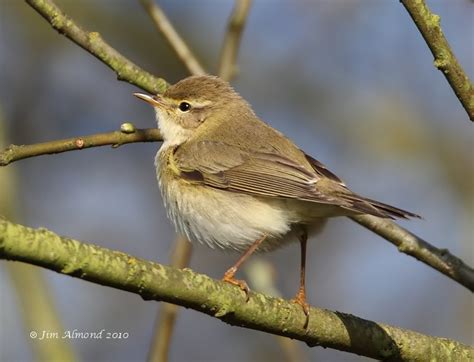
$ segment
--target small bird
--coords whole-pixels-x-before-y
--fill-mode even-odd
[[[154,107],[159,128],[164,141],[155,158],[158,182],[167,212],[178,232],[184,234],[190,241],[205,244],[213,248],[232,249],[243,253],[237,262],[225,272],[223,280],[238,286],[248,294],[248,287],[245,281],[236,279],[235,274],[243,262],[255,251],[270,251],[299,239],[301,250],[300,287],[294,301],[300,305],[309,320],[309,310],[305,289],[305,264],[307,238],[322,229],[328,217],[368,214],[384,218],[407,218],[420,216],[407,211],[357,195],[347,188],[344,182],[322,164],[297,147],[290,139],[258,118],[250,106],[226,81],[214,76],[205,75],[188,77],[171,86],[161,95],[133,94]]]

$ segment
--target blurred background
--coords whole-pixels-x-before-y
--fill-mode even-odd
[[[359,0],[322,1],[258,0],[253,3],[243,37],[238,63],[240,72],[232,83],[262,118],[291,137],[302,148],[328,166],[358,193],[416,212],[425,219],[400,223],[439,248],[446,248],[472,266],[474,199],[472,124],[442,74],[432,66],[433,57],[404,7],[397,1]],[[61,234],[167,264],[175,235],[163,208],[156,182],[153,158],[160,144],[133,144],[114,149],[106,147],[22,160],[0,170],[0,212],[15,222],[34,227],[45,227]],[[22,1],[0,0],[0,135],[4,143],[27,144],[115,130],[125,121],[132,121],[139,127],[155,127],[154,116],[149,106],[130,95],[138,89],[116,79],[111,69],[53,30],[48,23]],[[398,252],[390,243],[347,219],[333,219],[323,233],[309,244],[307,280],[309,303],[319,307],[350,313],[364,318],[473,344],[473,299],[470,291],[416,260]],[[145,361],[160,303],[144,301],[138,296],[35,268],[46,278],[46,286],[36,281],[26,288],[12,262],[0,262],[0,361],[35,361],[40,342],[30,340],[26,307],[36,308],[35,289],[47,290],[64,330],[128,332],[127,340],[69,340],[75,354],[83,361]],[[57,0],[57,4],[87,30],[100,32],[109,43],[143,68],[173,83],[189,75],[136,0]],[[170,361],[285,361],[280,345],[272,335],[230,326],[192,310],[180,310],[170,353]],[[159,3],[207,69],[214,74],[233,1],[205,0],[164,0]],[[466,73],[474,79],[474,5],[468,0],[427,1],[432,10],[441,16],[443,30]],[[261,257],[272,265],[275,285],[285,298],[292,298],[298,287],[299,246],[292,245]],[[196,244],[190,266],[195,270],[219,279],[238,255],[225,254]],[[305,359],[314,361],[360,361],[366,358],[296,343]]]

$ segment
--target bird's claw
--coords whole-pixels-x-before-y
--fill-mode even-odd
[[[301,291],[299,291],[295,298],[292,299],[292,302],[297,304],[301,306],[306,317],[306,319],[304,325],[304,329],[306,329],[307,328],[309,323],[310,307],[306,300],[305,293]]]
[[[248,302],[249,298],[249,293],[250,289],[247,284],[244,280],[240,280],[235,278],[235,272],[234,268],[230,268],[224,275],[224,276],[222,280],[233,285],[239,286],[240,289],[244,291],[246,298],[246,302]]]

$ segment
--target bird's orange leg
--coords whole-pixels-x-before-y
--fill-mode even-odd
[[[249,294],[249,288],[247,284],[244,280],[239,280],[235,278],[235,274],[244,261],[252,254],[253,254],[260,244],[268,237],[265,233],[263,236],[255,241],[237,261],[233,266],[226,271],[222,280],[231,284],[239,286],[246,294],[246,300],[248,301],[249,297],[248,292]]]
[[[293,301],[301,306],[306,316],[306,320],[304,326],[305,329],[308,325],[309,321],[309,313],[310,307],[306,300],[305,275],[306,253],[307,238],[307,234],[306,229],[301,236],[299,236],[300,245],[301,249],[301,256],[300,279],[300,286],[298,292],[293,300]]]

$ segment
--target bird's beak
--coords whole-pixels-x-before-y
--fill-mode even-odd
[[[164,106],[164,102],[162,97],[158,95],[152,96],[146,94],[140,93],[133,93],[133,95],[142,100],[143,100],[148,103],[155,107],[162,107]]]

